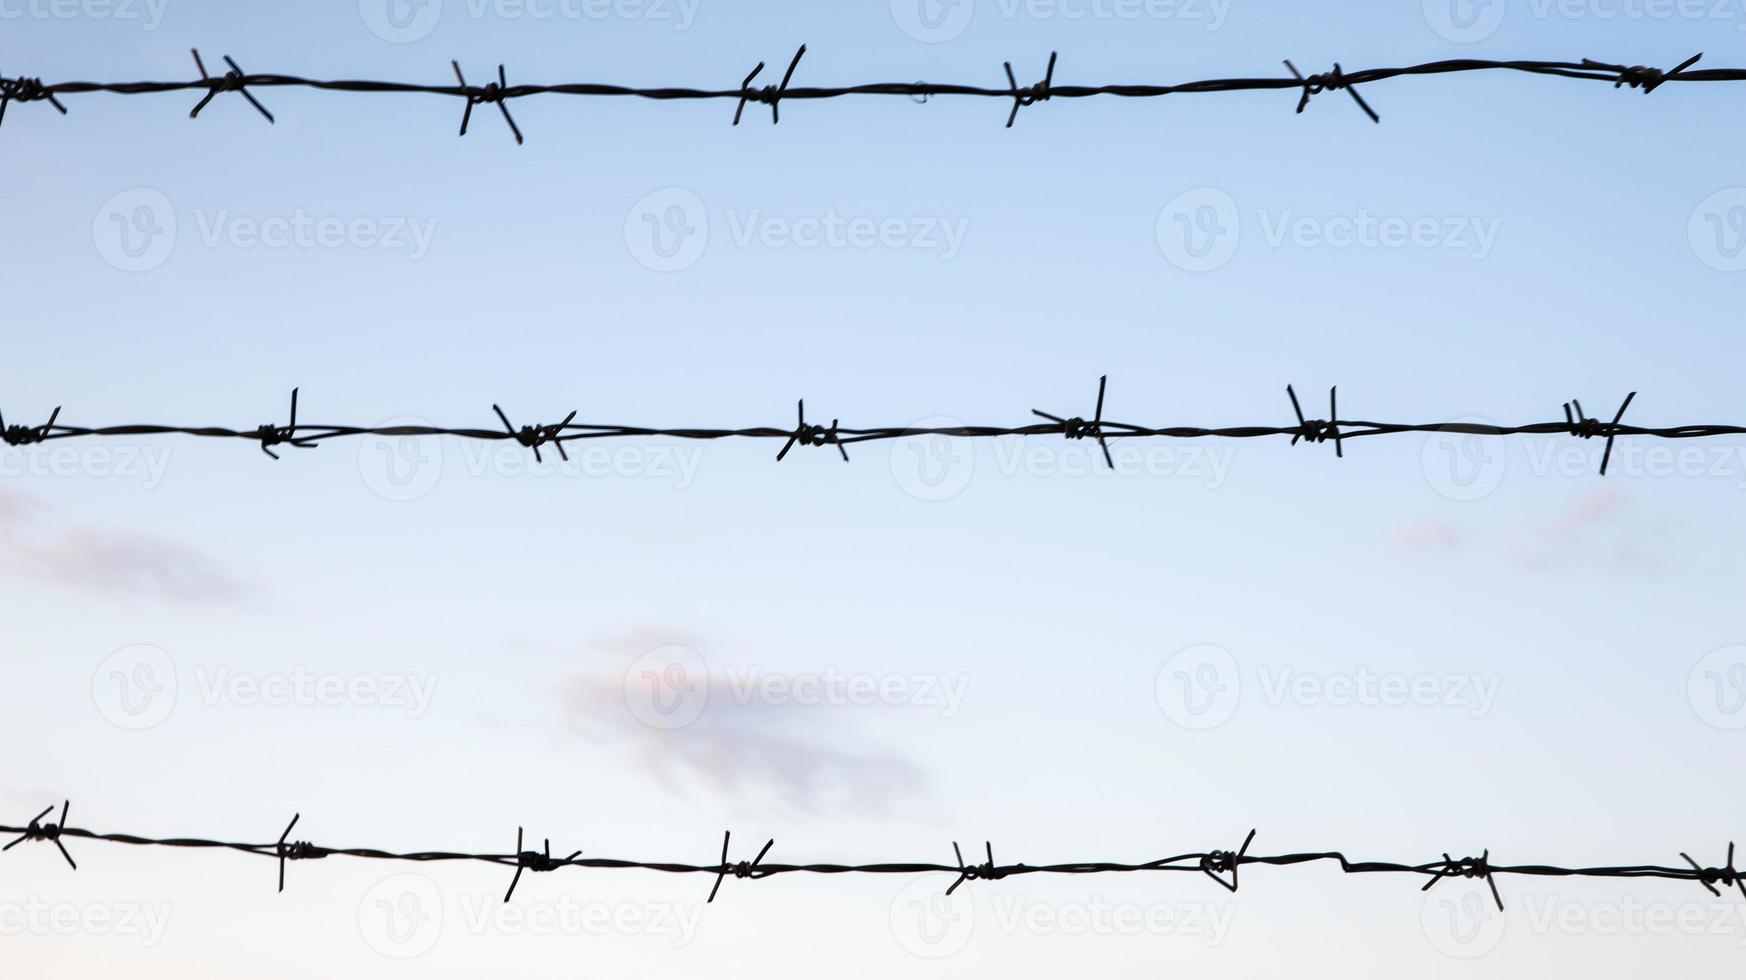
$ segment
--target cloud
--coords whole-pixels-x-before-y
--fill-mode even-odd
[[[247,588],[218,561],[196,548],[170,540],[131,531],[85,527],[50,529],[42,519],[49,509],[37,499],[14,493],[0,493],[0,570],[15,577],[48,582],[79,591],[195,603],[221,603],[233,601],[245,594]]]
[[[671,730],[653,726],[640,719],[628,706],[624,671],[576,674],[566,686],[565,710],[568,721],[581,734],[623,746],[646,775],[679,795],[703,794],[781,807],[808,814],[839,812],[877,814],[898,810],[930,795],[926,770],[902,751],[867,736],[848,717],[856,709],[846,706],[804,706],[764,703],[720,677],[699,678],[703,709],[693,722]],[[644,638],[665,640],[672,634],[648,632]]]
[[[1502,528],[1476,527],[1474,523],[1458,524],[1436,518],[1417,521],[1398,527],[1391,536],[1396,550],[1426,557],[1466,552],[1481,560],[1499,562],[1527,571],[1541,571],[1579,565],[1641,572],[1658,566],[1667,529],[1633,513],[1623,492],[1610,486],[1587,491],[1550,515]]]

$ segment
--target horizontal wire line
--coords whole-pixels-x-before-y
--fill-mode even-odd
[[[1452,858],[1448,853],[1430,862],[1354,861],[1337,851],[1257,855],[1247,853],[1257,833],[1251,830],[1239,849],[1184,853],[1143,863],[1083,862],[1036,865],[995,863],[991,844],[985,844],[986,862],[968,865],[954,842],[955,863],[905,862],[853,864],[764,862],[775,841],[769,841],[752,860],[730,861],[731,832],[724,834],[719,862],[705,864],[582,857],[580,850],[567,857],[552,857],[548,838],[542,851],[523,850],[523,828],[518,828],[515,853],[482,853],[447,851],[396,852],[372,848],[336,848],[289,839],[301,816],[294,817],[276,843],[247,843],[198,838],[155,838],[119,833],[102,833],[65,825],[70,803],[64,803],[59,823],[41,821],[54,811],[49,807],[23,827],[0,825],[0,835],[18,835],[4,850],[28,841],[52,842],[75,871],[78,867],[63,842],[70,839],[176,849],[215,849],[277,859],[280,866],[279,890],[283,892],[285,863],[334,856],[411,863],[462,861],[513,867],[517,872],[504,901],[511,898],[523,871],[548,872],[564,868],[655,871],[664,873],[715,875],[710,902],[724,877],[761,878],[787,874],[957,875],[947,894],[968,881],[993,881],[1032,874],[1061,875],[1160,872],[1196,872],[1207,875],[1231,893],[1238,890],[1240,868],[1252,865],[1286,867],[1334,861],[1346,874],[1404,874],[1424,877],[1426,890],[1446,878],[1485,880],[1500,908],[1504,907],[1494,876],[1618,879],[1639,878],[1697,882],[1719,897],[1718,888],[1738,888],[1746,898],[1746,883],[1734,865],[1734,845],[1729,843],[1725,867],[1706,867],[1682,852],[1686,866],[1640,865],[1569,867],[1541,864],[1504,865],[1491,862],[1488,850],[1479,857]]]
[[[1339,457],[1348,439],[1410,433],[1442,433],[1490,437],[1551,434],[1605,441],[1599,473],[1605,475],[1617,436],[1637,436],[1664,439],[1694,439],[1746,434],[1746,425],[1705,424],[1652,427],[1622,422],[1637,392],[1628,394],[1610,422],[1586,416],[1578,399],[1563,403],[1564,420],[1502,426],[1468,421],[1401,423],[1339,418],[1336,388],[1329,390],[1329,418],[1307,418],[1292,386],[1286,388],[1296,424],[1217,427],[1181,426],[1152,427],[1104,419],[1103,410],[1108,376],[1100,379],[1094,417],[1056,415],[1033,408],[1032,414],[1043,421],[1015,426],[958,425],[855,428],[832,418],[830,426],[807,422],[804,400],[798,401],[796,425],[735,428],[703,427],[663,427],[577,423],[574,410],[560,423],[516,426],[502,408],[493,404],[500,428],[448,427],[421,424],[368,426],[298,422],[298,389],[292,391],[288,424],[266,423],[253,428],[132,424],[87,427],[62,423],[58,406],[43,425],[8,424],[0,412],[0,442],[16,447],[80,438],[167,435],[243,440],[257,443],[262,451],[277,460],[276,446],[311,448],[329,440],[361,436],[396,437],[447,436],[478,441],[512,441],[532,451],[537,461],[545,461],[540,448],[551,446],[567,461],[566,444],[600,439],[671,438],[694,440],[747,439],[783,441],[775,459],[782,461],[795,446],[834,446],[847,462],[847,446],[870,442],[932,436],[963,439],[982,439],[1013,436],[1054,436],[1097,442],[1108,465],[1114,466],[1108,441],[1131,438],[1165,438],[1170,439],[1291,437],[1292,445],[1333,443]]]
[[[773,124],[780,121],[779,103],[789,100],[822,100],[853,96],[903,96],[922,101],[941,96],[1012,99],[1006,126],[1011,127],[1020,109],[1046,100],[1107,96],[1141,98],[1224,92],[1298,90],[1297,112],[1302,113],[1316,94],[1344,90],[1371,120],[1381,121],[1357,87],[1396,78],[1500,71],[1608,83],[1649,93],[1667,82],[1746,82],[1746,68],[1693,69],[1701,53],[1670,69],[1594,61],[1450,59],[1402,67],[1343,70],[1337,62],[1330,71],[1303,75],[1290,60],[1284,61],[1290,76],[1217,78],[1169,84],[1054,84],[1057,54],[1051,53],[1043,80],[1020,86],[1009,62],[1005,65],[1006,86],[923,82],[894,82],[831,86],[790,85],[806,49],[804,45],[796,52],[779,84],[752,85],[766,66],[762,61],[736,88],[640,87],[604,83],[508,84],[504,66],[499,64],[495,83],[469,84],[458,62],[452,62],[456,85],[373,80],[321,80],[286,74],[246,72],[226,55],[227,72],[211,76],[197,50],[193,52],[200,79],[122,82],[69,81],[46,83],[35,77],[0,78],[0,122],[9,103],[46,101],[63,115],[68,112],[60,97],[98,93],[136,95],[204,92],[189,114],[193,118],[221,93],[236,92],[270,123],[276,118],[249,90],[295,88],[355,94],[399,93],[444,96],[466,101],[459,134],[466,134],[474,106],[496,105],[518,145],[524,136],[508,110],[509,101],[540,95],[637,98],[658,101],[736,100],[733,124],[738,125],[747,103],[770,106]]]

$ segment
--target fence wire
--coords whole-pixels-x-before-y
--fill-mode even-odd
[[[563,869],[640,870],[714,877],[707,901],[714,901],[725,878],[758,879],[791,874],[954,875],[946,894],[971,881],[991,882],[1029,875],[1071,875],[1158,872],[1201,873],[1234,894],[1240,887],[1240,870],[1246,866],[1286,867],[1335,861],[1346,874],[1396,874],[1424,878],[1420,890],[1429,890],[1448,878],[1484,880],[1500,910],[1505,907],[1496,880],[1498,876],[1581,878],[1643,878],[1696,882],[1718,898],[1722,889],[1737,888],[1746,898],[1746,880],[1735,866],[1735,844],[1729,843],[1725,866],[1708,867],[1681,851],[1684,867],[1652,864],[1576,867],[1541,864],[1494,864],[1486,850],[1478,857],[1453,858],[1447,851],[1437,860],[1419,863],[1353,860],[1336,851],[1260,855],[1248,853],[1257,833],[1251,829],[1239,848],[1178,854],[1140,863],[1098,861],[1040,865],[995,863],[991,842],[985,842],[983,863],[966,863],[958,843],[952,843],[954,863],[908,862],[862,864],[766,862],[776,842],[769,839],[750,861],[731,859],[731,831],[723,834],[719,861],[705,864],[584,857],[579,850],[564,857],[553,857],[549,838],[540,850],[524,849],[526,828],[517,828],[515,851],[507,853],[436,851],[408,852],[324,846],[289,838],[301,818],[295,815],[275,842],[248,843],[199,838],[153,838],[121,833],[101,833],[65,825],[71,802],[63,804],[58,822],[41,822],[55,811],[50,805],[23,827],[0,825],[0,835],[19,835],[0,851],[28,842],[51,842],[74,871],[78,867],[64,841],[77,839],[159,848],[222,850],[277,860],[279,892],[284,892],[286,863],[338,856],[394,862],[482,862],[516,869],[503,901],[510,901],[525,872],[546,873]]]
[[[428,425],[369,426],[307,423],[298,418],[298,389],[292,391],[288,421],[243,428],[142,424],[85,427],[60,422],[60,406],[40,425],[7,424],[0,413],[0,442],[17,447],[81,438],[181,435],[255,442],[264,454],[279,459],[276,447],[312,448],[332,439],[363,436],[392,437],[444,436],[491,442],[512,441],[532,452],[537,462],[544,462],[542,447],[552,447],[568,462],[567,443],[605,439],[668,438],[691,440],[749,439],[781,441],[775,458],[781,462],[797,447],[832,447],[848,462],[848,446],[871,442],[934,436],[961,439],[984,439],[1012,436],[1050,436],[1096,441],[1108,466],[1114,467],[1109,443],[1123,439],[1255,438],[1289,436],[1292,445],[1332,443],[1339,458],[1350,439],[1408,433],[1450,433],[1487,437],[1557,435],[1606,441],[1598,471],[1604,476],[1618,436],[1687,439],[1746,434],[1746,425],[1704,424],[1655,427],[1626,424],[1622,420],[1637,392],[1628,393],[1609,422],[1587,416],[1579,399],[1563,404],[1562,419],[1518,425],[1500,425],[1462,421],[1418,423],[1383,422],[1340,417],[1336,387],[1330,389],[1328,418],[1307,418],[1293,387],[1285,388],[1296,423],[1215,427],[1177,425],[1157,427],[1114,421],[1104,417],[1107,375],[1099,380],[1095,411],[1090,419],[1031,410],[1041,421],[1015,426],[967,425],[927,427],[906,426],[861,428],[844,426],[834,417],[828,426],[808,421],[804,399],[798,402],[795,425],[736,428],[663,427],[575,422],[578,411],[570,411],[561,422],[516,425],[499,405],[492,406],[501,428],[447,427]]]
[[[733,125],[738,125],[748,104],[769,106],[772,124],[778,123],[783,101],[814,101],[856,96],[901,96],[920,102],[947,96],[989,98],[1012,101],[1005,126],[1012,127],[1021,109],[1051,100],[1105,96],[1141,98],[1235,92],[1292,90],[1298,93],[1295,110],[1302,114],[1316,95],[1343,90],[1374,123],[1381,119],[1358,88],[1391,79],[1497,71],[1609,83],[1650,93],[1667,83],[1746,82],[1746,68],[1695,69],[1703,54],[1696,54],[1671,69],[1595,61],[1450,59],[1402,67],[1345,70],[1336,62],[1330,70],[1304,75],[1290,59],[1283,62],[1290,75],[1209,79],[1168,84],[1055,84],[1057,53],[1051,53],[1043,79],[1021,86],[1010,62],[1004,64],[1005,84],[992,86],[918,81],[826,86],[792,85],[806,48],[803,44],[788,64],[780,82],[754,86],[767,65],[761,61],[733,88],[637,87],[603,83],[509,84],[504,64],[497,65],[496,81],[470,84],[458,62],[451,62],[455,85],[379,80],[321,80],[285,74],[246,72],[227,54],[224,74],[210,75],[197,49],[191,53],[200,77],[183,80],[116,82],[69,81],[46,83],[39,77],[0,78],[0,123],[9,103],[45,102],[64,115],[68,112],[62,97],[98,93],[131,96],[155,94],[200,93],[188,116],[195,118],[221,94],[235,93],[271,124],[277,117],[256,97],[259,90],[293,88],[355,94],[404,93],[463,99],[459,135],[467,134],[475,107],[495,106],[518,145],[524,136],[510,111],[510,102],[535,96],[626,97],[659,101],[725,100],[735,102]]]

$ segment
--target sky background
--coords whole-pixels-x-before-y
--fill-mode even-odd
[[[1746,629],[1739,616],[1746,441],[1620,442],[1603,481],[1597,441],[1396,436],[1331,448],[1261,441],[1117,443],[1119,474],[1100,472],[1084,443],[917,441],[774,456],[774,443],[612,443],[538,466],[512,445],[346,440],[269,459],[249,444],[172,437],[71,442],[0,453],[6,824],[70,798],[75,826],[268,842],[300,811],[296,836],[333,846],[510,851],[517,825],[562,853],[710,863],[731,827],[738,859],[773,837],[772,861],[950,860],[953,840],[1006,861],[1133,860],[1240,845],[1418,862],[1489,851],[1499,863],[1720,863],[1746,800],[1734,773],[1746,736]],[[1654,93],[1494,73],[1367,86],[1380,127],[1337,92],[1293,116],[1293,92],[1038,104],[1006,131],[1001,100],[869,98],[753,107],[735,129],[731,104],[532,98],[513,104],[525,147],[483,106],[463,140],[454,99],[259,90],[276,126],[227,94],[190,122],[188,94],[11,105],[4,126],[0,406],[8,421],[279,424],[298,385],[304,421],[495,426],[494,401],[517,421],[786,426],[801,396],[815,421],[1026,423],[1031,408],[1085,416],[1106,373],[1109,417],[1146,424],[1289,424],[1288,382],[1320,416],[1333,383],[1348,418],[1546,422],[1569,397],[1607,418],[1629,390],[1638,424],[1741,422],[1746,205],[1735,86],[1670,85]],[[78,873],[42,843],[0,857],[0,950],[18,974],[299,977],[989,975],[1619,976],[1735,969],[1746,952],[1746,911],[1689,883],[1502,879],[1508,913],[1486,913],[1476,883],[1250,867],[1235,898],[1197,874],[1012,880],[941,895],[951,877],[731,879],[705,911],[709,878],[578,871],[525,877],[507,913],[504,868],[299,862],[279,896],[272,861],[71,841]],[[391,20],[376,1],[266,5],[0,2],[1,68],[53,81],[191,77],[190,46],[255,71],[448,82],[454,57],[472,78],[726,86],[808,44],[797,85],[878,81],[1033,82],[1057,49],[1056,83],[1153,82],[1481,56],[1746,65],[1746,4],[1342,2],[749,4],[442,0]],[[891,230],[875,244],[808,233],[851,218]],[[1361,703],[1384,682],[1408,703]]]

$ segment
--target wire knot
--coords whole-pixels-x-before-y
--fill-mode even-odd
[[[498,80],[479,87],[469,86],[457,61],[452,60],[451,64],[461,88],[460,94],[466,99],[459,135],[466,136],[474,105],[493,104],[497,106],[518,145],[524,144],[523,136],[508,109],[507,100],[513,96],[507,85],[504,65],[500,64],[498,68]]]
[[[71,857],[61,840],[70,806],[70,801],[64,801],[59,820],[45,824],[41,820],[53,812],[52,805],[46,808],[29,821],[21,835],[5,846],[0,852],[8,851],[20,844],[28,841],[52,842],[71,868],[77,870],[77,864]]]
[[[280,458],[270,447],[281,445],[290,445],[296,448],[313,448],[315,443],[297,438],[297,416],[299,389],[294,389],[291,396],[290,416],[288,424],[284,426],[276,426],[270,423],[259,425],[249,436],[259,441],[262,452],[276,460]]]
[[[66,108],[42,82],[40,78],[21,76],[14,78],[0,77],[0,122],[3,122],[6,106],[13,101],[27,102],[36,101],[48,101],[62,116],[67,113]]]
[[[543,852],[523,849],[524,835],[524,828],[518,827],[516,850],[514,857],[517,869],[504,899],[505,903],[511,899],[524,871],[539,873],[552,872],[571,863],[581,853],[580,849],[563,859],[552,858],[549,839],[545,839]]]
[[[566,862],[552,857],[549,852],[522,851],[517,854],[518,867],[537,873],[545,873],[554,871],[563,866]]]
[[[245,88],[247,77],[238,64],[227,55],[223,57],[229,68],[223,75],[214,77],[209,74],[197,49],[190,49],[202,79],[208,91],[190,112],[190,118],[197,118],[201,111],[221,93],[232,92],[238,93],[271,124],[275,122],[275,117]]]
[[[839,431],[839,419],[834,418],[829,427],[807,423],[804,413],[804,400],[800,399],[798,403],[797,427],[787,433],[788,439],[776,457],[781,462],[795,445],[820,446],[833,445],[837,447],[842,458],[846,463],[849,459]]]
[[[1200,858],[1199,870],[1230,892],[1237,893],[1239,882],[1239,870],[1248,849],[1256,835],[1256,830],[1251,829],[1240,848],[1234,853],[1227,850],[1213,850]],[[1228,881],[1224,876],[1229,875]]]
[[[1598,419],[1587,417],[1578,400],[1574,399],[1564,404],[1563,408],[1566,418],[1566,431],[1572,436],[1585,440],[1605,436],[1606,443],[1599,471],[1603,477],[1606,473],[1610,458],[1623,416],[1634,399],[1636,392],[1631,392],[1625,398],[1611,423],[1602,423]]]
[[[1700,865],[1687,854],[1682,851],[1681,855],[1692,867],[1696,878],[1711,894],[1719,897],[1720,893],[1716,887],[1719,883],[1723,888],[1736,887],[1746,897],[1746,878],[1735,867],[1735,845],[1731,842],[1728,849],[1727,866],[1723,868],[1707,868]]]
[[[0,77],[0,100],[24,102],[41,101],[50,101],[64,113],[65,109],[60,106],[53,93],[46,88],[39,77],[20,76],[10,79]]]
[[[1652,92],[1666,81],[1673,79],[1698,62],[1702,56],[1701,52],[1692,56],[1670,71],[1664,71],[1658,68],[1646,66],[1628,66],[1605,65],[1585,58],[1585,66],[1616,72],[1615,89],[1626,87],[1643,90],[1644,95]]]
[[[1313,96],[1326,92],[1345,90],[1374,123],[1380,123],[1380,117],[1366,102],[1351,80],[1344,76],[1340,63],[1335,63],[1331,71],[1304,76],[1288,58],[1284,63],[1302,86],[1302,92],[1296,111],[1299,115],[1305,111]]]
[[[1088,421],[1078,416],[1066,418],[1033,409],[1033,415],[1054,422],[1065,438],[1071,440],[1093,439],[1097,441],[1108,466],[1113,470],[1113,460],[1106,439],[1102,415],[1107,384],[1107,375],[1101,376],[1093,420]]]
[[[1330,387],[1330,419],[1306,419],[1293,388],[1289,384],[1287,389],[1298,423],[1293,430],[1292,445],[1296,445],[1300,439],[1312,444],[1320,444],[1332,440],[1336,447],[1336,458],[1343,458],[1343,439],[1345,434],[1341,431],[1337,403],[1337,386]]]
[[[1018,85],[1010,62],[1004,63],[1005,71],[1008,77],[1010,93],[1014,102],[1005,128],[1012,128],[1019,109],[1051,99],[1052,93],[1052,83],[1058,52],[1051,52],[1044,79],[1032,85],[1022,87]]]
[[[716,867],[717,877],[706,902],[712,903],[718,892],[722,881],[730,874],[737,879],[754,879],[767,877],[775,872],[760,869],[760,863],[773,846],[774,840],[770,839],[751,861],[729,862],[728,857],[732,831],[726,831],[724,837],[720,862]]]
[[[767,105],[771,108],[773,125],[779,123],[779,102],[785,96],[791,80],[800,61],[806,52],[806,47],[803,43],[798,49],[779,84],[767,85],[754,89],[750,83],[764,70],[765,62],[760,61],[744,79],[739,90],[739,98],[733,122],[735,126],[739,126],[746,103],[751,102]]]
[[[39,426],[5,425],[3,415],[0,415],[0,440],[13,447],[37,444],[47,440],[58,416],[61,407],[57,406],[47,422]]]
[[[286,859],[291,861],[320,859],[328,856],[329,852],[325,849],[317,846],[308,841],[295,841],[287,844],[281,844],[280,854]]]
[[[1457,860],[1452,858],[1446,851],[1443,855],[1443,862],[1437,867],[1432,877],[1420,890],[1427,891],[1445,878],[1483,879],[1489,887],[1498,908],[1501,912],[1504,908],[1489,862],[1489,850],[1485,850],[1479,858],[1467,857]]]
[[[567,451],[563,447],[562,433],[575,417],[578,412],[572,410],[561,423],[534,426],[524,425],[518,428],[513,425],[499,406],[494,403],[493,408],[503,424],[508,435],[523,447],[531,450],[537,462],[544,462],[539,448],[549,443],[555,445],[564,461],[568,462]]]
[[[985,862],[979,865],[965,865],[958,843],[954,842],[953,846],[960,877],[947,889],[946,895],[951,895],[959,886],[968,881],[995,881],[1003,879],[1009,872],[996,866],[992,854],[991,842],[985,841]]]

